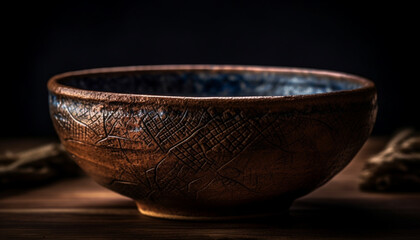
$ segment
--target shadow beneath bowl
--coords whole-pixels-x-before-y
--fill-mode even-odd
[[[287,213],[274,215],[266,217],[231,220],[215,221],[177,221],[151,218],[144,216],[140,216],[141,221],[145,221],[148,224],[156,224],[171,228],[182,229],[186,236],[207,237],[211,239],[272,239],[269,237],[294,237],[301,238],[305,237],[320,238],[341,238],[354,239],[360,237],[371,237],[385,239],[398,239],[403,231],[405,235],[415,234],[416,229],[420,229],[420,218],[419,211],[415,212],[410,210],[398,209],[382,208],[382,206],[374,208],[375,201],[370,201],[338,200],[320,199],[320,201],[311,201],[299,202]]]

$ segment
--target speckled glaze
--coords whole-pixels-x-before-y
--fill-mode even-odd
[[[55,128],[64,146],[81,168],[103,186],[134,199],[141,213],[151,216],[178,219],[212,219],[251,216],[277,213],[288,209],[293,200],[322,185],[347,165],[365,142],[373,127],[377,110],[376,91],[373,83],[360,77],[325,71],[269,67],[190,65],[180,66],[147,66],[97,69],[66,73],[54,77],[48,82],[50,111]]]

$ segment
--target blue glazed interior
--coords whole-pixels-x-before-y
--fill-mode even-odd
[[[362,84],[351,81],[341,81],[325,76],[308,75],[269,73],[257,73],[253,72],[245,73],[191,72],[160,72],[158,73],[101,74],[72,77],[59,80],[60,83],[72,87],[96,91],[154,95],[184,96],[201,97],[226,96],[280,96],[305,95],[323,93],[360,88]]]

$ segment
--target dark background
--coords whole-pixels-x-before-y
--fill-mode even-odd
[[[41,136],[50,136],[54,134],[48,111],[46,83],[49,78],[60,72],[89,68],[132,65],[169,64],[233,64],[287,66],[326,69],[346,72],[363,76],[373,80],[377,84],[379,99],[379,112],[374,134],[388,134],[404,126],[419,127],[420,117],[414,112],[419,110],[419,93],[416,69],[419,63],[418,39],[414,36],[419,29],[416,8],[400,1],[376,4],[363,2],[323,1],[289,1],[255,1],[196,1],[192,2],[174,1],[56,1],[52,4],[26,3],[17,2],[2,8],[2,17],[3,67],[1,94],[2,113],[0,137]]]

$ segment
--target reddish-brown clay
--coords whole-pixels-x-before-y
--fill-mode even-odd
[[[198,219],[238,217],[276,213],[287,210],[292,201],[322,185],[349,163],[369,136],[375,120],[377,107],[375,86],[372,82],[352,75],[323,71],[285,68],[229,66],[190,65],[186,66],[150,66],[98,69],[67,73],[53,77],[49,82],[51,116],[56,130],[64,146],[78,165],[103,186],[134,199],[143,214],[159,217],[181,219]],[[356,89],[317,94],[292,96],[228,97],[194,97],[147,95],[93,91],[69,86],[65,80],[74,77],[90,78],[99,75],[111,76],[115,74],[126,75],[170,71],[175,72],[263,73],[294,74],[302,76],[328,77],[340,82],[345,81],[360,84]]]

